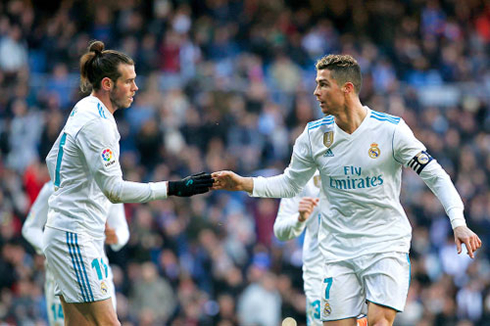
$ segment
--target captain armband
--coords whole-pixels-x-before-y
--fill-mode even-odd
[[[412,168],[419,175],[422,171],[433,159],[426,151],[421,151],[411,159],[408,163],[408,167]]]

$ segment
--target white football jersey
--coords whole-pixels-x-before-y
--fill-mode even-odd
[[[51,179],[55,187],[55,191],[49,200],[49,211],[46,226],[74,233],[86,233],[93,237],[103,238],[110,202],[145,202],[157,199],[163,199],[167,197],[166,182],[148,183],[136,183],[123,180],[121,168],[119,162],[119,141],[120,137],[114,117],[99,99],[93,96],[87,96],[76,104],[58,138],[47,156],[46,160]]]
[[[397,251],[408,252],[411,238],[411,226],[399,200],[402,170],[403,165],[414,169],[438,196],[452,220],[464,221],[462,202],[449,177],[435,160],[427,153],[424,145],[416,139],[411,130],[401,118],[371,110],[366,107],[367,115],[358,128],[351,134],[346,133],[336,125],[332,115],[308,124],[304,131],[296,140],[290,165],[282,175],[266,178],[254,178],[253,196],[264,197],[293,197],[318,169],[321,176],[324,198],[320,197],[320,205],[322,216],[319,238],[320,247],[327,263],[349,259],[365,254]]]

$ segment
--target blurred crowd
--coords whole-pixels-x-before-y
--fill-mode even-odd
[[[85,95],[79,92],[78,60],[92,38],[104,41],[107,48],[123,51],[135,59],[139,90],[131,108],[115,112],[121,137],[121,162],[125,179],[134,181],[173,180],[195,172],[231,169],[243,175],[271,175],[279,173],[288,165],[293,143],[308,122],[322,116],[313,96],[316,60],[328,53],[351,53],[360,63],[364,77],[360,100],[372,109],[401,116],[451,176],[463,198],[468,225],[482,238],[483,247],[475,260],[456,253],[450,224],[440,203],[416,174],[406,170],[401,198],[414,230],[411,251],[412,280],[405,312],[397,316],[396,326],[469,326],[490,325],[490,80],[490,2],[486,0],[457,1],[453,0],[163,0],[49,1],[5,0],[0,2],[0,320],[2,325],[44,325],[47,320],[43,292],[44,262],[19,233],[30,207],[44,183],[49,179],[44,160],[75,102]],[[279,325],[284,316],[292,316],[305,325],[305,303],[301,275],[301,239],[282,243],[273,236],[272,227],[278,206],[277,199],[253,199],[242,193],[215,192],[187,199],[177,198],[145,204],[125,204],[131,235],[128,245],[116,254],[108,249],[117,291],[118,315],[123,325]]]

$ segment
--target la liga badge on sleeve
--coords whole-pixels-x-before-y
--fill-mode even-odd
[[[103,163],[105,167],[108,167],[114,164],[115,162],[115,157],[112,150],[108,148],[107,148],[102,151],[101,156]]]

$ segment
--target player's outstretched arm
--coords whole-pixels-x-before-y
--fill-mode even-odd
[[[179,181],[168,181],[168,196],[174,196],[187,197],[208,192],[213,185],[214,181],[210,173],[201,172],[199,173],[190,175],[183,179]]]
[[[479,237],[465,225],[456,227],[453,231],[454,231],[454,236],[457,247],[458,254],[462,253],[462,244],[464,243],[467,249],[468,255],[472,258],[474,258],[474,252],[481,247],[482,243]]]
[[[212,178],[214,178],[214,182],[212,190],[217,190],[240,191],[245,191],[251,193],[253,190],[253,179],[249,177],[243,177],[237,174],[232,171],[219,171],[211,174]]]

